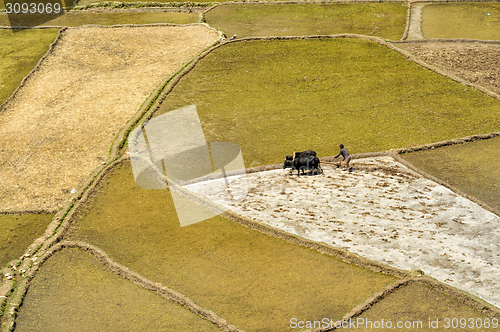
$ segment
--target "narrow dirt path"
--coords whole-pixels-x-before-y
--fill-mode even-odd
[[[407,40],[419,40],[424,38],[421,30],[422,14],[422,8],[426,5],[421,3],[411,4],[411,8],[410,25]]]

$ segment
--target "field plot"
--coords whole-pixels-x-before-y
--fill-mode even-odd
[[[239,37],[260,36],[287,36],[310,35],[322,35],[342,33],[354,33],[368,35],[379,36],[389,39],[398,40],[402,37],[405,28],[407,7],[406,3],[342,4],[234,4],[218,6],[204,15],[208,24],[226,33],[228,37],[235,34]]]
[[[9,262],[23,255],[25,251],[35,239],[42,235],[44,231],[52,219],[54,215],[44,214],[32,214],[30,215],[0,215],[0,268],[2,268]]]
[[[239,42],[224,45],[203,58],[191,72],[184,76],[164,101],[158,114],[192,104],[196,105],[208,141],[232,142],[241,146],[246,166],[282,162],[284,155],[313,148],[320,156],[336,155],[338,144],[344,143],[350,152],[370,152],[417,145],[480,133],[497,131],[500,126],[500,102],[496,99],[439,75],[408,60],[399,53],[377,43],[357,38],[337,39]]]
[[[456,43],[446,42],[448,43],[412,43],[398,44],[398,47],[404,48],[408,50],[418,58],[434,66],[441,68],[447,72],[462,78],[468,81],[485,87],[495,92],[500,94],[500,64],[498,60],[500,57],[500,45],[471,43],[456,42]]]
[[[169,287],[189,297],[199,305],[215,312],[230,323],[246,331],[285,331],[291,317],[317,318],[330,317],[338,319],[379,290],[394,281],[394,277],[377,274],[318,253],[268,236],[219,217],[181,228],[169,192],[165,190],[148,190],[136,187],[129,162],[124,162],[111,172],[97,189],[98,195],[90,200],[75,222],[71,239],[88,242],[101,248],[114,260],[149,279]]]
[[[117,133],[139,108],[141,104],[161,81],[172,74],[186,61],[219,39],[219,34],[203,25],[177,26],[102,28],[97,27],[71,28],[66,31],[53,52],[19,92],[6,106],[0,114],[0,158],[2,165],[0,172],[0,210],[44,209],[55,210],[64,199],[68,198],[71,190],[78,187],[97,165],[108,158],[110,146]]]
[[[467,2],[465,3],[433,4],[428,4],[423,7],[422,14],[422,31],[424,38],[465,38],[487,40],[500,40],[500,3],[496,2],[485,3],[479,2]]]
[[[185,24],[197,22],[198,17],[196,13],[166,12],[100,12],[78,11],[72,11],[60,16],[56,17],[48,22],[47,15],[42,14],[20,15],[18,26],[33,26],[37,25],[46,26],[69,26],[74,27],[84,25],[89,25],[93,24],[98,25],[136,24],[169,23]],[[6,15],[0,15],[0,26],[10,26],[9,21]],[[42,22],[46,23],[40,24]]]
[[[145,2],[162,3],[160,4],[167,3],[175,3],[175,1],[169,0],[157,0],[153,1],[147,0],[120,0],[120,2],[126,2],[124,3],[135,2]],[[93,3],[101,3],[106,1],[108,0],[80,0],[77,2],[77,6],[84,6]],[[200,3],[214,3],[214,1],[208,0],[198,0],[195,2]]]
[[[388,157],[360,159],[353,161],[354,167],[384,167],[390,170],[364,171],[349,173],[335,168],[326,170],[322,176],[287,176],[288,170],[278,170],[247,174],[249,193],[245,200],[238,204],[221,201],[219,195],[213,195],[211,199],[238,214],[314,241],[322,242],[347,249],[369,259],[405,270],[418,269],[437,279],[475,295],[500,307],[500,297],[496,291],[500,286],[500,217],[444,187],[422,177]],[[191,190],[202,193],[210,181],[186,186]]]
[[[499,163],[500,157],[500,137],[463,144],[449,146],[427,151],[421,151],[408,154],[403,154],[402,157],[421,169],[435,176],[456,187],[464,192],[477,198],[497,209],[500,209],[500,167]]]
[[[66,249],[52,256],[43,266],[29,289],[17,322],[15,331],[153,331],[167,331],[171,332],[184,331],[206,332],[220,331],[216,326],[184,308],[134,284],[109,271],[94,258],[83,251],[75,249]]]
[[[0,89],[0,106],[12,94],[19,85],[24,77],[34,68],[40,59],[48,50],[50,45],[56,38],[58,31],[57,29],[31,30],[27,30],[16,32],[6,29],[0,29]]]
[[[392,325],[392,329],[397,329],[398,322],[406,323],[408,328],[402,330],[407,331],[413,331],[432,330],[443,331],[448,329],[452,329],[453,325],[460,328],[460,331],[491,331],[493,326],[491,318],[472,308],[462,303],[426,286],[417,284],[411,284],[398,290],[390,295],[356,318],[361,323],[354,331],[374,331],[373,325],[376,321],[380,324],[383,317],[384,321],[384,329],[388,329],[388,320]],[[460,318],[466,319],[465,329],[460,324]],[[429,320],[431,320],[437,328],[429,328]],[[483,328],[486,322],[489,323],[487,328]],[[453,318],[457,318],[458,322],[452,322]],[[472,326],[469,319],[473,319],[474,323]],[[372,322],[371,327],[368,321]]]

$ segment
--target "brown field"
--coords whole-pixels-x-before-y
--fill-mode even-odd
[[[220,34],[204,25],[184,26],[154,26],[109,28],[97,27],[71,28],[65,31],[52,53],[0,113],[0,145],[4,147],[0,152],[2,186],[0,190],[0,210],[56,210],[63,200],[68,198],[72,189],[80,186],[89,174],[109,156],[109,149],[115,137],[125,124],[136,112],[156,86],[175,72],[181,65],[218,40]]]
[[[487,44],[460,42],[452,42],[442,43],[435,42],[431,43],[418,43],[398,44],[399,47],[407,49],[418,58],[449,73],[462,78],[468,81],[485,87],[497,93],[500,93],[500,63],[498,60],[500,57],[500,44]]]

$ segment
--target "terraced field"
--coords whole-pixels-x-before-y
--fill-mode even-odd
[[[500,177],[500,170],[498,165],[500,146],[500,138],[494,138],[488,140],[472,142],[465,144],[455,145],[427,151],[422,151],[401,155],[407,160],[411,162],[418,167],[456,187],[468,194],[478,198],[495,208],[500,210],[500,183],[498,180]]]
[[[426,38],[464,38],[488,40],[500,40],[500,4],[495,2],[483,3],[473,3],[434,4],[426,5],[423,9],[422,32]]]
[[[74,230],[69,239],[93,244],[107,252],[111,258],[148,278],[168,286],[187,296],[203,307],[213,310],[229,321],[245,331],[279,331],[293,315],[318,318],[325,315],[339,319],[352,308],[395,279],[349,265],[307,249],[292,245],[248,229],[229,220],[219,217],[188,227],[179,227],[172,201],[168,192],[158,192],[137,187],[134,182],[130,163],[124,163],[116,168],[104,181],[105,185],[99,188],[99,198],[88,203],[73,225]]]
[[[130,24],[144,24],[167,23],[183,24],[196,23],[198,18],[197,14],[193,13],[169,12],[133,12],[129,13],[109,12],[102,12],[90,13],[83,11],[75,11],[59,16],[55,16],[51,19],[47,18],[47,15],[41,14],[36,16],[27,14],[21,15],[15,22],[17,26],[68,26],[73,27],[85,25],[107,25]],[[12,26],[5,15],[0,16],[0,25],[5,25]]]
[[[376,42],[359,38],[335,38],[329,39],[262,41],[253,41],[233,43],[217,49],[203,58],[193,70],[183,77],[163,102],[157,115],[187,105],[196,104],[208,141],[221,141],[232,142],[240,146],[247,166],[263,165],[280,162],[284,155],[311,148],[321,156],[334,155],[340,143],[345,142],[348,150],[356,153],[379,151],[434,142],[472,134],[496,131],[500,126],[500,105],[498,100],[437,74],[410,61],[398,52]]]
[[[72,189],[80,187],[88,176],[109,157],[110,146],[127,122],[139,109],[144,101],[166,76],[172,75],[185,62],[218,40],[219,34],[203,25],[112,27],[85,27],[69,28],[61,33],[60,41],[48,57],[3,108],[0,114],[0,140],[4,146],[0,153],[4,166],[1,170],[2,184],[0,195],[3,203],[0,209],[4,211],[34,210],[43,209],[49,211],[56,211],[63,200],[70,197]]]
[[[66,249],[54,255],[52,259],[45,264],[31,287],[24,304],[25,310],[19,315],[16,331],[88,331],[92,330],[149,331],[173,331],[187,330],[194,331],[220,331],[217,327],[184,308],[135,285],[112,273],[101,265],[95,258],[77,249]]]
[[[256,4],[252,5],[240,4],[229,4],[216,7],[205,14],[206,22],[216,28],[223,31],[229,36],[236,34],[239,38],[254,36],[290,36],[313,35],[324,35],[342,33],[354,33],[382,37],[398,41],[403,35],[405,27],[407,6],[402,3],[376,3],[370,4],[364,3],[354,4],[284,4],[274,3],[272,4]]]
[[[0,331],[328,331],[356,320],[362,330],[380,329],[375,323],[409,324],[405,330],[446,330],[446,319],[467,319],[460,331],[498,329],[497,271],[500,254],[497,223],[500,217],[497,157],[500,122],[498,43],[498,3],[446,3],[410,4],[402,2],[364,3],[233,3],[212,7],[207,3],[156,4],[130,3],[98,4],[92,9],[72,10],[44,24],[62,26],[137,24],[129,26],[65,28],[49,53],[49,45],[56,40],[59,29],[0,30],[0,104],[9,99],[0,111],[0,237]],[[143,189],[135,183],[127,145],[127,133],[150,119],[190,104],[196,104],[206,142],[231,142],[240,146],[246,167],[262,166],[248,170],[248,197],[239,204],[227,205],[224,214],[181,228],[170,190]],[[300,178],[279,169],[285,155],[312,148],[323,158],[324,173]],[[337,153],[340,142],[353,154],[354,174],[336,166],[340,160],[327,157]],[[202,208],[209,208],[218,198],[206,196]],[[40,18],[28,15],[20,21],[37,23]],[[431,40],[427,38],[473,38],[478,40]],[[207,182],[184,187],[193,193]],[[0,26],[8,23],[6,14],[0,12]],[[206,20],[208,25],[183,25]],[[237,35],[235,42],[219,37]],[[144,130],[144,145],[151,144]],[[35,69],[20,87],[21,79]]]

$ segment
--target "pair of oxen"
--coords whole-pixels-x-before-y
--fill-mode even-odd
[[[316,171],[318,175],[323,172],[320,165],[320,161],[316,154],[316,152],[311,150],[300,152],[296,152],[291,156],[286,155],[284,164],[283,169],[291,168],[293,170],[297,170],[298,174],[296,175],[300,176],[300,173],[305,174],[305,170],[311,170],[311,174],[314,174]]]

